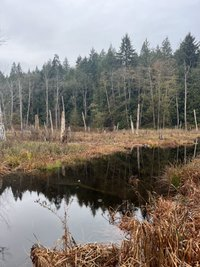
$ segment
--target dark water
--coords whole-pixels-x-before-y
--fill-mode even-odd
[[[120,242],[124,235],[114,226],[109,224],[108,220],[108,207],[116,208],[127,200],[132,202],[137,207],[146,202],[148,198],[148,191],[155,191],[155,183],[156,177],[159,177],[167,164],[184,162],[199,154],[199,147],[182,148],[164,149],[153,149],[137,148],[126,153],[118,153],[114,155],[92,160],[84,164],[66,168],[65,167],[50,174],[45,173],[41,175],[31,176],[20,174],[0,178],[0,266],[12,267],[31,266],[29,255],[30,249],[33,244],[39,242],[44,245],[52,247],[55,243],[63,234],[62,224],[58,216],[64,217],[64,211],[67,210],[68,218],[68,226],[74,238],[78,243],[93,242]],[[54,213],[41,206],[38,201],[42,202],[50,206]],[[140,210],[136,210],[138,219],[141,217]],[[129,184],[130,180],[134,183],[131,185]],[[134,184],[138,178],[139,182]],[[123,213],[123,204],[121,210]]]

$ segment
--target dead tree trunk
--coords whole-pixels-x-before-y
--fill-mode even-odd
[[[37,114],[35,116],[35,131],[39,132],[39,118]]]
[[[20,119],[21,131],[23,134],[23,115],[22,111],[23,113],[22,100],[22,91],[21,82],[19,78],[18,80],[18,84],[19,94],[19,98],[20,112]]]
[[[62,143],[66,141],[66,136],[65,121],[65,113],[66,112],[62,111],[61,118],[61,127],[60,140]]]
[[[113,71],[111,71],[111,77],[110,81],[111,83],[111,87],[112,95],[113,103],[115,103],[115,95],[114,91],[113,78]]]
[[[13,128],[13,105],[14,101],[13,90],[13,86],[12,81],[10,85],[8,81],[8,85],[10,89],[10,99],[11,103],[10,108],[10,126],[12,130]]]
[[[44,73],[45,81],[45,85],[46,99],[46,125],[48,128],[49,120],[49,103],[48,99],[49,89],[49,83],[47,75],[46,66],[45,69],[45,75]]]
[[[177,119],[177,128],[179,128],[180,121],[179,120],[179,111],[178,98],[176,94],[176,105]]]
[[[87,84],[85,83],[83,91],[83,103],[84,111],[85,121],[87,118]]]
[[[190,66],[186,66],[186,62],[184,62],[184,84],[185,92],[184,107],[184,118],[185,128],[186,132],[188,128],[187,127],[187,92],[188,90],[187,85],[187,81],[188,75],[190,68]]]
[[[137,113],[137,117],[136,128],[136,133],[138,136],[139,129],[140,115],[140,104],[138,103]]]
[[[66,142],[67,140],[66,125],[65,110],[65,108],[63,96],[62,97],[62,104],[63,110],[61,116],[61,134],[60,138],[61,142]]]
[[[106,96],[107,103],[108,109],[109,114],[111,114],[110,103],[107,89],[107,85],[105,81],[104,85]]]
[[[6,139],[5,126],[4,128],[3,119],[1,106],[0,104],[0,141],[5,141]]]
[[[152,111],[153,123],[153,127],[156,128],[155,117],[155,110],[154,103],[153,88],[152,80],[150,68],[149,66],[148,72],[149,76],[150,90],[151,97],[152,107]]]
[[[132,134],[134,134],[134,126],[131,114],[130,116],[130,120],[131,130]]]
[[[125,111],[127,123],[127,125],[129,125],[128,114],[128,110],[127,97],[126,82],[126,69],[124,71],[123,78],[123,82],[124,84],[123,85],[124,89],[123,87],[124,91],[125,105]]]
[[[4,124],[7,125],[7,121],[5,109],[5,105],[4,102],[5,104],[4,99],[3,93],[1,93],[2,109],[2,112],[4,120]]]
[[[198,127],[196,115],[196,110],[194,109],[193,113],[194,111],[194,117],[195,123],[196,131],[198,131]]]
[[[58,117],[59,109],[59,85],[58,76],[58,72],[57,70],[56,81],[56,97],[55,112],[55,126],[57,130],[58,128],[58,121],[59,115]]]
[[[51,110],[49,110],[50,126],[51,128],[51,139],[53,139],[54,135],[53,123],[52,118]]]
[[[82,117],[84,125],[84,131],[86,132],[87,131],[87,127],[84,114],[82,111]]]
[[[28,101],[28,105],[27,114],[26,123],[26,127],[28,127],[29,119],[30,108],[31,94],[31,86],[30,77],[29,80],[29,86]]]
[[[161,76],[160,78],[161,74],[159,72],[158,90],[158,101],[157,116],[157,130],[161,129],[160,128],[160,118],[161,104],[161,87],[160,89],[161,85],[160,86],[161,80],[160,82]]]
[[[138,173],[140,173],[140,148],[141,147],[137,146],[137,163],[138,169]]]

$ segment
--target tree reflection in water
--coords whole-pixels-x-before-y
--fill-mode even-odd
[[[144,204],[149,198],[148,192],[155,190],[155,177],[158,177],[169,163],[186,162],[188,158],[198,155],[199,148],[195,144],[195,147],[183,147],[167,149],[157,148],[146,148],[138,147],[124,153],[119,153],[109,156],[105,156],[101,158],[92,160],[80,165],[69,167],[63,167],[53,173],[45,173],[41,175],[34,176],[21,174],[9,175],[0,180],[0,196],[9,187],[11,188],[15,201],[22,200],[24,192],[28,191],[33,192],[42,193],[50,202],[54,204],[59,211],[63,198],[68,206],[71,197],[76,196],[80,206],[90,207],[92,214],[95,216],[96,211],[100,208],[104,211],[110,206],[120,205],[125,200],[131,201],[137,206]],[[100,203],[98,199],[104,199]],[[6,219],[5,216],[1,218]],[[7,204],[3,206],[9,206]]]
[[[2,264],[6,262],[6,257],[10,256],[9,249],[9,248],[2,246],[0,246],[0,261]]]
[[[105,156],[99,159],[95,159],[80,165],[69,167],[64,166],[52,173],[46,173],[35,175],[26,175],[18,173],[8,175],[0,179],[0,216],[1,234],[0,239],[2,243],[2,247],[0,247],[0,266],[12,267],[15,266],[21,266],[25,259],[23,247],[18,244],[23,244],[27,252],[31,245],[27,240],[36,230],[37,235],[50,243],[59,236],[60,223],[56,229],[56,223],[53,216],[51,219],[49,213],[44,215],[44,209],[40,210],[32,204],[36,199],[45,200],[48,204],[52,205],[59,214],[62,213],[63,204],[67,206],[72,200],[71,217],[71,227],[76,235],[75,239],[80,240],[81,232],[83,236],[83,242],[96,242],[96,240],[105,241],[100,238],[106,234],[116,236],[105,222],[104,217],[108,214],[110,206],[114,210],[118,209],[120,213],[134,212],[137,217],[141,220],[145,217],[144,210],[136,208],[145,204],[148,200],[148,191],[155,191],[155,180],[163,171],[166,166],[170,163],[185,162],[192,157],[198,155],[198,146],[190,148],[183,148],[163,149],[159,148],[145,149],[140,147],[123,153],[119,153],[109,156]],[[12,225],[12,231],[9,231],[9,218]],[[12,252],[12,258],[10,255],[9,250]],[[92,223],[95,221],[97,227]],[[52,232],[48,229],[54,229]],[[84,234],[87,239],[84,239]]]

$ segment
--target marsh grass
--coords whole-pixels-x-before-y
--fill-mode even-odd
[[[54,141],[50,142],[45,142],[40,139],[33,141],[32,142],[30,133],[26,131],[22,134],[19,132],[8,132],[7,138],[7,142],[0,142],[0,174],[3,174],[7,171],[19,171],[29,172],[37,169],[42,170],[50,170],[60,166],[61,163],[68,164],[73,164],[79,161],[87,160],[92,158],[117,152],[130,150],[136,146],[143,146],[154,147],[158,146],[165,147],[173,147],[178,145],[193,144],[199,134],[196,132],[190,131],[186,132],[182,130],[168,130],[162,130],[162,139],[160,139],[160,132],[155,130],[140,130],[138,135],[133,134],[127,130],[123,130],[115,132],[104,132],[100,131],[86,132],[77,132],[73,133],[71,138],[68,143],[60,143],[58,138],[59,134],[55,133]],[[178,176],[173,178],[175,187],[178,187]]]
[[[65,157],[69,157],[74,156],[71,154],[77,154],[83,151],[83,145],[69,144],[70,145],[57,143],[39,142],[33,142],[26,141],[22,142],[14,141],[9,141],[0,143],[0,156],[1,160],[0,165],[0,173],[4,173],[7,170],[14,171],[19,170],[28,171],[36,169],[42,170],[47,169],[45,170],[50,170],[61,167],[62,161]]]
[[[157,182],[157,187],[160,188],[160,192],[166,193],[166,191],[170,194],[173,192],[177,192],[180,188],[184,188],[181,186],[185,185],[186,181],[191,180],[197,184],[199,183],[200,177],[200,157],[195,158],[186,164],[170,165],[166,167],[161,178]]]
[[[156,197],[152,198],[151,203],[147,206],[148,216],[146,220],[138,221],[134,216],[126,215],[121,215],[120,219],[118,211],[111,211],[110,217],[110,221],[126,233],[127,239],[123,241],[120,246],[114,245],[90,244],[80,245],[76,245],[64,250],[49,249],[39,246],[33,246],[31,253],[31,257],[36,267],[56,266],[60,267],[64,266],[75,267],[77,266],[82,267],[104,266],[117,267],[175,267],[200,267],[200,207],[199,203],[200,189],[200,159],[194,159],[193,161],[184,166],[175,167],[171,165],[165,174],[165,178],[169,175],[173,177],[177,176],[179,184],[176,190],[176,194],[172,196],[162,197]],[[177,178],[168,178],[167,182],[175,182]]]

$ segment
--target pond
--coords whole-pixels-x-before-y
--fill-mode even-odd
[[[114,226],[109,224],[108,217],[108,210],[110,206],[115,209],[121,205],[121,212],[123,212],[123,204],[127,199],[135,207],[139,207],[147,201],[149,191],[155,191],[155,178],[160,176],[166,166],[170,163],[175,163],[184,162],[199,154],[199,147],[180,147],[178,148],[166,149],[156,148],[152,149],[148,148],[136,148],[126,153],[119,153],[97,159],[72,167],[64,167],[52,173],[44,173],[36,176],[22,174],[8,175],[0,179],[0,266],[13,267],[32,266],[29,257],[30,249],[34,243],[39,243],[43,245],[51,247],[57,244],[58,240],[63,234],[63,226],[61,220],[64,216],[64,212],[67,211],[67,222],[70,232],[77,243],[94,242],[120,242],[123,237],[123,233]],[[135,209],[139,220],[141,215],[142,216],[139,209]],[[140,182],[130,184],[130,180]]]

